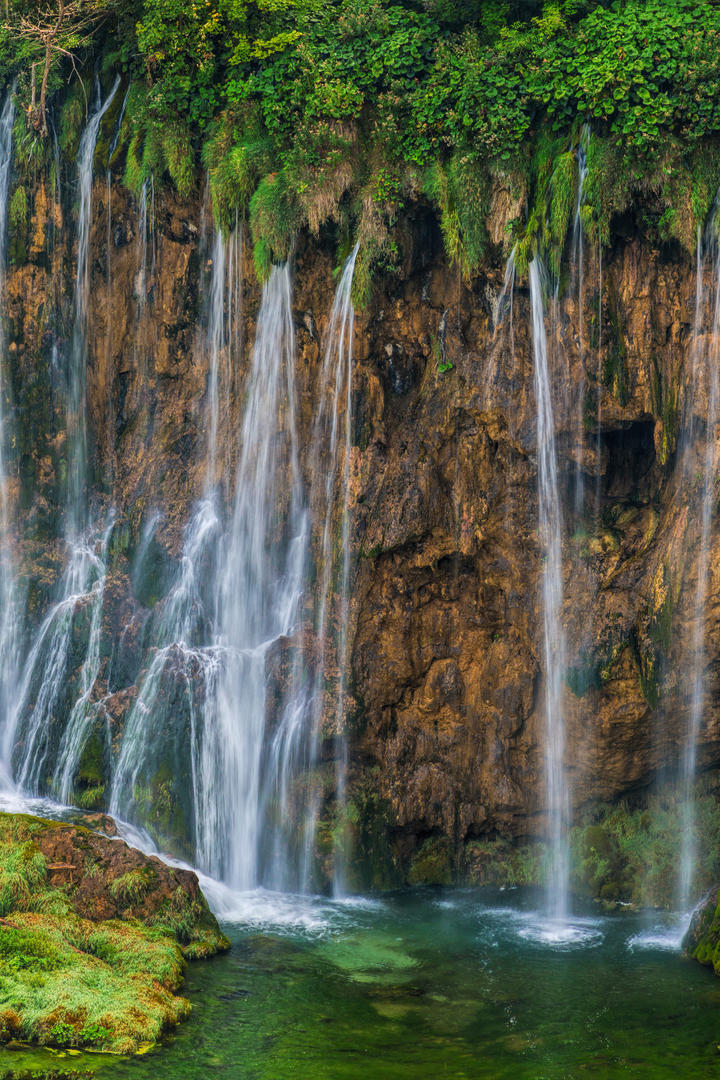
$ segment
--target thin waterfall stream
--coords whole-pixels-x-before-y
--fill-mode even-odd
[[[5,746],[14,748],[14,777],[21,789],[37,794],[51,792],[64,799],[69,797],[79,755],[83,750],[93,714],[91,695],[98,670],[100,625],[106,575],[106,556],[113,521],[99,528],[88,517],[88,463],[86,381],[89,292],[89,257],[94,155],[102,119],[109,108],[121,82],[118,76],[104,102],[98,92],[95,108],[80,139],[77,161],[79,198],[76,265],[72,335],[67,363],[66,404],[67,472],[64,525],[67,561],[58,589],[58,599],[45,616],[26,659],[15,697],[6,715]],[[78,697],[67,708],[67,720],[60,731],[54,721],[66,703],[72,634],[79,613],[88,621],[87,646],[80,670]]]
[[[549,367],[543,293],[542,267],[537,256],[529,266],[537,425],[539,535],[542,550],[542,595],[545,724],[544,745],[547,814],[550,855],[548,897],[550,915],[560,923],[567,918],[569,881],[568,837],[570,798],[564,762],[565,748],[565,730],[563,710],[563,679],[565,667],[565,638],[562,623],[563,588],[562,565],[562,512],[559,492],[551,379]]]
[[[689,677],[690,695],[687,730],[682,751],[680,781],[682,806],[680,862],[678,884],[678,907],[685,912],[697,899],[694,889],[697,849],[694,787],[697,776],[697,748],[706,702],[706,669],[708,660],[706,644],[706,617],[710,583],[713,511],[717,503],[717,432],[720,403],[719,367],[720,361],[720,248],[714,211],[704,241],[702,235],[698,235],[696,274],[696,301],[689,402],[682,459],[682,471],[684,482],[690,490],[697,489],[695,506],[699,521],[696,577],[691,614],[692,622]]]
[[[359,245],[355,245],[344,265],[336,293],[327,332],[313,432],[311,463],[312,488],[311,503],[320,532],[319,553],[320,571],[316,605],[315,634],[319,647],[311,705],[313,714],[311,745],[317,747],[323,715],[330,714],[336,749],[336,805],[339,816],[344,812],[346,761],[345,723],[348,615],[350,574],[350,541],[349,492],[352,425],[352,382],[354,315],[351,291]],[[335,854],[334,887],[336,894],[344,892],[344,864],[342,846]],[[334,658],[329,709],[325,687],[329,654]],[[304,880],[308,883],[313,828],[306,841]],[[334,579],[336,606],[333,632],[329,626],[329,604]],[[316,798],[310,817],[316,822],[319,810]],[[339,507],[339,525],[333,513]]]
[[[576,298],[577,309],[578,359],[579,380],[574,392],[576,396],[576,436],[578,443],[578,456],[575,469],[575,514],[579,516],[583,514],[585,506],[584,469],[581,452],[585,426],[584,419],[586,384],[584,366],[585,344],[585,323],[584,300],[585,276],[585,238],[582,216],[585,194],[585,184],[587,177],[587,155],[590,137],[590,127],[586,123],[582,128],[580,139],[577,149],[577,195],[573,222],[570,261],[572,280],[572,288]]]
[[[0,608],[3,614],[0,623],[0,733],[11,709],[17,691],[23,623],[22,608],[24,600],[17,579],[12,522],[14,508],[11,504],[9,489],[13,421],[8,364],[6,316],[0,317]],[[0,118],[0,304],[6,305],[5,287],[8,256],[8,213],[10,182],[13,158],[13,126],[15,117],[14,84],[7,93]],[[11,743],[7,739],[7,728],[0,742],[0,789],[11,787]]]

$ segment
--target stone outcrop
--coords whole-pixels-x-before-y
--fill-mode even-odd
[[[684,954],[706,966],[712,967],[715,973],[720,975],[720,888],[714,887],[704,898],[693,913],[691,922],[682,944]]]
[[[144,856],[124,843],[80,827],[19,815],[0,814],[0,1043],[16,1040],[71,1047],[86,1046],[119,1052],[132,1052],[156,1041],[165,1029],[188,1016],[190,1004],[176,993],[182,984],[186,959],[206,957],[229,948],[199,888],[194,872],[169,867],[156,858]]]

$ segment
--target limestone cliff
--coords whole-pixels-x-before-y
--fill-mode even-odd
[[[505,263],[500,245],[480,275],[468,283],[447,263],[437,223],[419,204],[409,212],[402,273],[377,280],[370,306],[356,317],[353,411],[348,793],[354,838],[366,856],[363,877],[388,854],[398,879],[423,840],[439,840],[453,871],[462,874],[465,842],[478,838],[539,836],[543,827],[543,714],[535,405],[528,293],[521,277],[496,327]],[[564,621],[569,651],[566,685],[567,755],[575,807],[642,791],[678,765],[690,690],[683,676],[696,565],[697,499],[692,470],[678,468],[678,441],[687,422],[695,292],[694,266],[679,248],[652,249],[637,234],[617,237],[610,251],[589,253],[582,283],[564,282],[548,314],[560,477],[563,490]],[[119,185],[96,180],[92,231],[88,395],[95,499],[117,511],[103,617],[102,662],[94,696],[103,701],[115,748],[137,688],[148,614],[168,588],[180,553],[183,527],[203,481],[208,360],[199,326],[208,277],[207,211],[162,191],[155,199],[148,251],[134,202]],[[7,285],[9,340],[17,438],[17,537],[32,617],[39,624],[62,560],[60,490],[66,465],[61,373],[54,361],[53,343],[70,334],[72,206],[54,201],[42,182],[29,192],[26,238],[14,241]],[[301,447],[307,443],[324,333],[332,303],[335,237],[300,237],[293,262]],[[232,476],[244,381],[260,293],[249,258],[244,258],[241,357],[222,410],[218,479]],[[182,817],[182,777],[158,779],[156,831],[176,834],[179,846],[190,845],[191,827]],[[720,585],[715,539],[706,631],[710,701],[717,702]],[[76,787],[89,805],[103,806],[108,762],[98,750],[86,754]],[[720,762],[720,717],[716,706],[703,718],[700,767]],[[141,577],[131,571],[149,515],[162,512]],[[696,392],[691,405],[702,423],[704,394]],[[324,754],[335,753],[329,730]]]

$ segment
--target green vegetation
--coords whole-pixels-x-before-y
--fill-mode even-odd
[[[411,860],[407,878],[409,884],[448,885],[453,881],[452,852],[449,840],[443,836],[434,836],[424,840],[419,849]]]
[[[683,828],[681,800],[674,792],[650,796],[642,807],[633,807],[626,802],[599,808],[571,831],[571,843],[573,888],[609,903],[631,903],[640,907],[673,907],[678,899],[675,894]],[[693,892],[699,894],[717,882],[720,875],[720,807],[716,792],[712,792],[700,782],[696,790],[695,815],[698,857]]]
[[[96,60],[106,83],[116,71],[130,90],[113,164],[133,190],[164,177],[185,198],[208,173],[216,218],[230,228],[240,216],[250,221],[258,273],[265,278],[274,260],[286,258],[298,230],[334,226],[339,252],[353,239],[361,240],[355,287],[357,300],[367,299],[373,272],[397,270],[407,253],[406,212],[410,203],[430,202],[439,217],[449,257],[469,276],[489,249],[493,191],[508,191],[512,207],[502,221],[521,274],[532,256],[540,251],[557,278],[577,200],[576,150],[582,138],[587,142],[587,175],[580,214],[590,239],[609,244],[614,220],[633,213],[658,241],[694,246],[698,224],[707,219],[720,179],[716,142],[720,136],[720,8],[711,0],[494,0],[461,5],[457,0],[215,0],[189,6],[177,0],[73,0],[49,61],[37,33],[26,30],[48,13],[32,0],[12,0],[0,37],[0,70],[6,82],[14,78],[30,123],[17,127],[20,172],[52,158],[33,86],[47,66],[47,111],[67,153],[76,145]],[[623,357],[618,353],[605,377],[623,397]],[[117,123],[120,94],[104,125],[110,129]],[[65,88],[74,66],[84,79]],[[107,130],[97,153],[107,152]]]
[[[527,886],[538,885],[544,880],[545,846],[539,842],[517,844],[503,838],[482,840],[471,840],[465,846],[464,856],[465,862],[465,875],[469,883],[475,885],[492,885],[504,887]]]
[[[149,860],[112,879],[114,859],[124,860],[122,849],[84,830],[22,816],[2,814],[0,826],[0,1043],[13,1039],[60,1047],[89,1047],[128,1054],[156,1041],[165,1029],[189,1015],[190,1003],[174,994],[183,981],[186,959],[209,955],[228,946],[204,903],[179,885],[170,894],[158,893],[140,920],[136,915],[148,893],[161,887],[157,871]],[[81,881],[41,850],[45,845],[50,852],[71,852],[74,862],[82,861]],[[106,845],[104,859],[97,845]]]

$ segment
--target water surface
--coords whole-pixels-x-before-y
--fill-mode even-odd
[[[435,1080],[440,1077],[539,1080],[582,1077],[720,1078],[720,982],[711,972],[679,956],[677,923],[637,914],[597,915],[593,908],[573,918],[568,932],[539,916],[540,897],[520,890],[421,890],[376,900],[335,902],[265,893],[215,895],[212,901],[233,919],[222,924],[234,943],[230,954],[190,966],[185,991],[193,1003],[192,1017],[158,1050],[133,1059],[2,1051],[2,1068],[63,1068],[96,1073],[104,1080],[204,1080],[213,1075],[241,1080]]]

